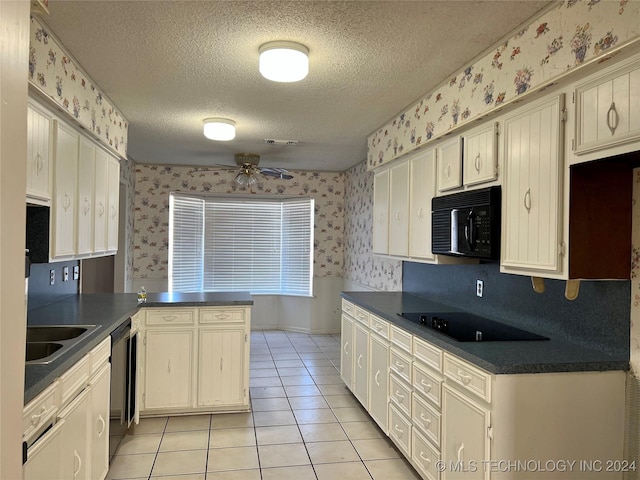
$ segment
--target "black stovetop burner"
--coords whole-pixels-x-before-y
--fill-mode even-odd
[[[517,341],[548,340],[548,338],[528,331],[513,327],[469,313],[463,312],[425,313],[419,312],[405,312],[397,314],[408,320],[428,327],[461,342],[496,341]]]

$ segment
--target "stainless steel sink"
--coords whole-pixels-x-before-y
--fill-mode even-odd
[[[97,325],[34,325],[27,326],[26,341],[26,357],[25,359],[27,364],[46,364],[50,363],[79,343],[96,329]]]

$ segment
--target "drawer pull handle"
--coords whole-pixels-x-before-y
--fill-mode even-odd
[[[400,391],[396,391],[396,395],[401,402],[405,399],[405,396],[401,394],[401,392]]]
[[[73,473],[74,478],[76,478],[80,471],[82,467],[82,460],[77,451],[78,450],[74,450],[74,456],[76,461],[77,459],[77,469],[74,469],[74,475]]]
[[[431,425],[432,421],[432,420],[426,417],[425,417],[423,413],[420,413],[420,417],[424,424],[427,428]]]
[[[429,383],[425,383],[425,382],[422,378],[421,380],[421,384],[425,392],[430,392],[432,389],[432,385]]]
[[[462,462],[463,461],[464,443],[462,442],[457,452],[457,458],[458,462]]]
[[[382,373],[378,369],[375,375],[374,380],[377,386],[380,387],[379,378],[380,373]]]
[[[348,355],[349,353],[347,349],[347,348],[349,344],[348,340],[347,343],[346,341],[343,348],[345,355]]]
[[[362,357],[364,356],[360,355],[357,360],[357,364],[360,369],[364,368],[363,367],[361,363]]]
[[[419,456],[423,461],[427,467],[430,465],[431,461],[431,459],[424,456],[423,451],[420,451]]]
[[[43,415],[47,412],[47,408],[44,406],[42,406],[39,414],[33,414],[31,417],[31,422],[33,426],[37,425],[40,421]]]
[[[229,318],[230,316],[229,314],[221,313],[219,314],[217,314],[216,317],[217,318],[221,320],[223,320]]]
[[[470,375],[466,375],[464,371],[460,370],[458,370],[458,375],[460,378],[463,384],[467,385],[471,382],[472,378]]]
[[[163,320],[168,321],[172,321],[177,319],[178,317],[175,315],[169,315],[165,316],[162,316]]]
[[[394,427],[395,430],[402,435],[404,434],[404,431],[396,424]]]
[[[100,414],[97,420],[98,420],[98,423],[101,424],[101,428],[99,430],[98,434],[98,438],[100,438],[104,432],[106,428],[106,423],[101,414]]]
[[[405,367],[406,366],[402,363],[397,361],[396,360],[395,365],[400,371],[403,371]]]
[[[376,323],[375,328],[377,331],[381,331],[383,327],[382,326],[381,324]]]

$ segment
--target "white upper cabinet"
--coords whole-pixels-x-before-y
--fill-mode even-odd
[[[373,234],[372,245],[373,253],[384,254],[388,254],[389,244],[389,169],[387,168],[376,172],[374,176],[373,220]]]
[[[107,250],[107,233],[108,211],[109,202],[108,189],[108,174],[109,156],[102,149],[98,148],[95,153],[95,175],[94,220],[94,252],[103,252]]]
[[[110,156],[108,163],[108,208],[107,231],[107,247],[108,251],[113,252],[117,251],[118,247],[119,203],[120,167],[118,160]]]
[[[51,258],[70,257],[76,254],[76,221],[79,135],[75,130],[60,122],[56,122],[54,183],[54,194],[52,214],[53,218],[52,225],[52,246]]]
[[[432,238],[432,229],[431,204],[436,192],[436,166],[435,149],[426,149],[409,159],[410,198],[409,207],[409,257],[433,260],[434,256],[431,250]]]
[[[409,245],[409,187],[409,164],[406,160],[390,168],[389,219],[389,254],[399,256],[407,256]]]
[[[464,182],[465,185],[472,185],[492,181],[498,178],[497,165],[497,157],[498,123],[489,123],[480,127],[463,134]]]
[[[635,141],[640,139],[640,60],[636,58],[632,63],[626,62],[612,70],[606,72],[577,87],[575,95],[576,111],[576,130],[575,153],[579,155]]]
[[[438,182],[437,184],[438,192],[442,192],[457,188],[462,186],[462,156],[461,137],[458,135],[451,139],[440,144],[436,147],[437,153],[437,166]]]
[[[520,108],[505,118],[505,144],[502,213],[501,271],[505,272],[536,275],[560,272],[562,265],[561,259],[562,181],[561,171],[562,129],[561,117],[564,97],[556,95]]]
[[[40,203],[49,204],[51,197],[51,147],[50,143],[51,139],[51,117],[43,110],[30,103],[28,106],[27,151],[27,196],[33,203]]]
[[[93,253],[94,233],[94,191],[95,169],[95,158],[96,148],[94,144],[82,136],[80,139],[78,164],[78,228],[77,255],[84,255]]]

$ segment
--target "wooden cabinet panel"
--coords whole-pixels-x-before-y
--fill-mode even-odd
[[[368,328],[364,327],[356,322],[354,325],[354,334],[355,348],[354,353],[353,392],[360,402],[368,409],[368,376],[369,348],[369,337]]]
[[[78,149],[79,135],[76,131],[57,121],[56,123],[54,182],[54,195],[52,208],[53,224],[52,240],[53,244],[51,258],[70,257],[76,254],[76,220],[77,198],[78,160]]]
[[[93,253],[94,249],[94,212],[95,168],[96,147],[93,143],[80,136],[78,166],[78,224],[77,255],[85,255]]]
[[[409,162],[410,168],[409,176],[410,180],[409,225],[409,256],[424,259],[434,259],[431,246],[432,234],[431,202],[436,193],[436,166],[435,149],[428,149],[411,158]]]
[[[60,420],[35,443],[29,448],[27,461],[23,467],[23,480],[50,480],[53,478],[62,478],[61,467],[62,437],[62,430],[64,426],[64,420]]]
[[[561,167],[561,156],[562,141],[560,116],[563,106],[563,96],[557,96],[520,109],[518,113],[505,119],[505,175],[503,183],[503,225],[501,270],[506,271],[513,270],[517,272],[534,274],[543,272],[554,273],[561,271],[562,263],[560,257],[562,200]]]
[[[108,162],[108,155],[102,150],[98,148],[95,153],[95,181],[94,214],[94,252],[105,252],[107,249],[107,239],[108,199]]]
[[[353,368],[355,347],[354,342],[353,321],[347,316],[343,314],[341,322],[341,378],[350,389],[353,389]]]
[[[88,480],[90,477],[90,463],[89,420],[90,403],[89,390],[85,388],[60,414],[60,418],[64,420],[64,427],[62,431],[60,456],[61,460],[61,478],[78,480],[83,479]]]
[[[247,380],[245,376],[246,367],[245,362],[245,330],[243,325],[238,327],[227,327],[223,329],[199,329],[198,377],[198,406],[215,406],[241,404],[247,403],[246,392],[245,388]]]
[[[388,388],[389,376],[388,366],[389,364],[389,343],[371,333],[370,337],[369,351],[370,355],[369,362],[369,376],[368,380],[369,388],[369,413],[385,433],[387,433],[388,427],[388,402],[389,392]]]
[[[373,218],[373,230],[372,249],[373,253],[384,254],[389,254],[389,169],[385,169],[375,173],[374,178]]]
[[[145,380],[145,399],[144,404],[146,409],[157,409],[182,407],[186,408],[191,406],[191,396],[193,372],[192,365],[192,355],[194,344],[194,329],[187,329],[164,328],[166,329],[150,329],[146,331]]]
[[[389,196],[390,200],[389,223],[389,254],[399,256],[408,256],[408,251],[409,239],[408,235],[409,231],[409,165],[406,161],[390,168],[390,192]]]
[[[109,468],[109,427],[110,405],[110,364],[106,363],[99,372],[92,379],[89,384],[91,403],[89,417],[89,432],[91,455],[90,461],[91,463],[90,474],[92,480],[103,480],[107,475]]]
[[[112,252],[117,251],[118,247],[119,208],[120,168],[119,161],[113,157],[109,157],[108,164],[108,208],[107,231],[107,251]]]
[[[51,117],[29,103],[27,118],[27,197],[37,200],[42,200],[48,203],[51,199],[51,157],[50,153]]]
[[[437,168],[438,180],[437,187],[439,192],[451,190],[462,186],[462,158],[461,137],[457,136],[437,146]]]
[[[464,153],[463,151],[464,173],[463,180],[465,185],[473,185],[494,180],[497,178],[497,124],[493,123],[488,123],[463,135]]]

